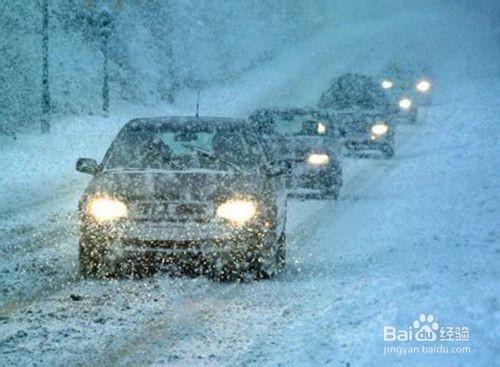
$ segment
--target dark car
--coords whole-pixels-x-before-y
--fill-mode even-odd
[[[296,108],[289,109],[260,109],[251,114],[249,118],[251,124],[264,142],[267,148],[275,159],[283,158],[292,163],[288,174],[288,187],[293,195],[316,196],[337,198],[342,184],[342,171],[341,164],[338,158],[340,145],[335,135],[335,131],[329,120],[329,116],[319,110]]]
[[[80,271],[83,276],[103,276],[169,264],[181,264],[197,272],[213,274],[219,277],[248,276],[259,278],[271,276],[284,266],[285,260],[285,236],[286,202],[285,180],[286,166],[271,164],[257,136],[244,120],[210,117],[158,117],[132,120],[124,126],[112,143],[100,165],[91,159],[78,159],[76,170],[95,175],[79,202],[80,241],[79,246]]]
[[[393,122],[396,112],[387,94],[382,90],[372,77],[359,74],[345,74],[332,81],[330,86],[322,95],[318,103],[318,107],[327,110],[338,129],[344,145],[349,151],[381,151],[385,156],[390,157],[394,155],[394,148],[395,126]]]
[[[431,105],[433,84],[432,86],[430,74],[427,67],[404,62],[395,62],[387,65],[382,72],[379,78],[381,88],[386,91],[392,100],[393,104],[399,108],[399,117],[407,120],[411,122],[416,122],[418,117],[418,107]]]

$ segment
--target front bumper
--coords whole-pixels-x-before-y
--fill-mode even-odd
[[[432,104],[432,93],[430,92],[426,93],[421,93],[416,96],[415,101],[416,106],[428,106]]]
[[[413,122],[417,120],[418,113],[418,109],[416,106],[412,106],[409,110],[399,109],[397,114],[396,115],[396,120],[401,121],[411,121]]]
[[[328,189],[341,181],[341,171],[339,166],[331,163],[324,166],[319,166],[317,167],[311,166],[306,163],[301,163],[293,167],[289,177],[289,183],[288,188],[291,190],[305,188],[305,189],[322,190]]]
[[[193,222],[175,223],[170,222],[166,223],[127,220],[106,225],[99,225],[93,222],[81,223],[81,239],[85,246],[103,249],[114,253],[119,257],[128,257],[143,254],[157,254],[161,255],[178,254],[201,254],[205,255],[227,253],[243,252],[260,246],[266,233],[272,229],[260,224],[238,227],[234,227],[228,223],[221,222],[197,223]]]
[[[352,150],[380,150],[384,149],[387,145],[393,145],[394,139],[394,134],[387,134],[377,138],[372,138],[371,134],[364,134],[359,136],[347,138],[344,140],[344,144],[347,149]]]

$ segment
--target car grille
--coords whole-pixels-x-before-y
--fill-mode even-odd
[[[161,241],[127,240],[123,240],[123,244],[127,247],[142,249],[163,249],[186,250],[198,250],[202,244],[196,242],[190,241]]]
[[[130,205],[129,213],[129,217],[134,220],[150,221],[157,222],[208,222],[213,216],[213,206],[207,203],[193,202],[139,202]]]

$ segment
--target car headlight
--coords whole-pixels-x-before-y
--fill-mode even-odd
[[[387,133],[389,128],[388,127],[385,123],[380,122],[375,124],[371,127],[371,131],[373,134],[374,135],[378,137]]]
[[[326,126],[321,122],[319,122],[317,126],[317,133],[321,135],[325,134],[326,132]]]
[[[429,91],[429,90],[431,86],[430,82],[426,80],[420,80],[416,85],[416,89],[421,92],[425,93],[425,92]]]
[[[402,98],[399,102],[398,104],[401,109],[405,109],[405,110],[409,109],[412,105],[412,101],[408,98]]]
[[[257,205],[253,201],[246,199],[232,199],[220,205],[217,209],[216,214],[220,217],[228,220],[235,224],[241,225],[253,218],[256,214],[257,210]]]
[[[329,161],[329,157],[327,154],[323,154],[311,153],[307,158],[307,162],[309,165],[318,166],[327,164]]]
[[[383,80],[381,83],[382,88],[385,89],[391,89],[393,86],[393,82],[389,80]]]
[[[127,217],[128,215],[128,211],[126,205],[122,202],[116,199],[111,198],[107,197],[99,197],[91,199],[87,206],[87,212],[92,216],[99,222],[111,221]]]

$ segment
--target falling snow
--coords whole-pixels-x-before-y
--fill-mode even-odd
[[[1,85],[0,112],[0,366],[51,365],[287,366],[320,365],[344,366],[429,365],[493,366],[498,360],[499,290],[498,171],[500,111],[500,9],[495,1],[418,1],[337,2],[127,1],[49,0],[48,49],[50,116],[42,113],[42,3],[14,1],[1,5],[0,70]],[[384,342],[384,328],[390,326],[406,332],[426,326],[427,335],[461,337],[452,342]],[[84,258],[106,243],[99,267],[85,267]],[[163,255],[140,262],[138,254],[123,258],[128,249]],[[50,118],[50,134],[39,134],[42,117]],[[82,240],[90,247],[78,249]]]

